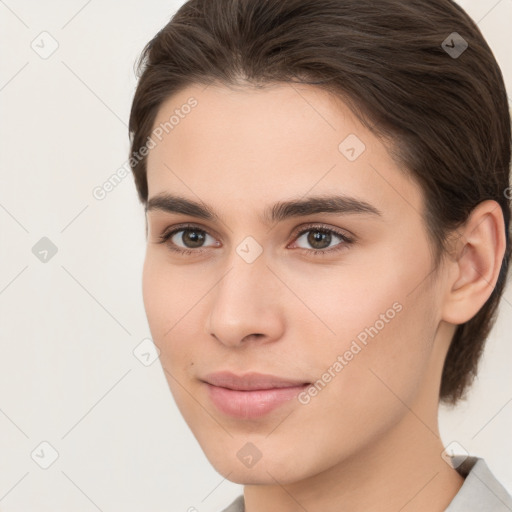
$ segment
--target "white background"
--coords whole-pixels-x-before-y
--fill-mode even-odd
[[[131,174],[100,202],[91,193],[126,162],[129,149],[127,123],[136,81],[133,66],[145,43],[166,24],[181,2],[160,0],[142,1],[57,0],[43,1],[0,0],[0,39],[2,51],[0,70],[0,261],[0,511],[185,511],[194,506],[199,512],[219,511],[241,492],[242,487],[225,480],[211,467],[176,408],[158,361],[146,368],[132,352],[149,333],[141,297],[141,270],[145,249],[144,218]],[[467,401],[452,411],[441,409],[441,425],[444,444],[456,441],[471,453],[485,458],[495,475],[512,491],[512,408],[511,359],[512,295],[508,286],[495,330],[488,342],[479,377]],[[478,23],[502,69],[509,92],[512,88],[511,30],[512,0],[467,0],[459,2]],[[58,50],[45,60],[30,47],[45,30],[58,42]],[[42,237],[49,237],[59,252],[44,264],[31,251]],[[47,469],[42,469],[30,456],[44,463],[52,452],[38,445],[45,440],[58,452],[58,459]]]

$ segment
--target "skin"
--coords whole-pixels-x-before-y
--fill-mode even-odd
[[[443,362],[456,325],[472,318],[492,292],[504,252],[503,217],[494,200],[481,203],[458,231],[452,253],[434,274],[425,224],[420,214],[423,207],[422,189],[399,168],[382,142],[360,123],[343,102],[312,86],[278,83],[264,88],[191,85],[162,103],[154,127],[164,122],[192,96],[199,102],[148,154],[149,199],[165,191],[207,204],[222,220],[212,221],[155,209],[147,211],[148,242],[143,274],[143,294],[148,321],[170,389],[183,416],[212,465],[229,480],[244,484],[246,511],[428,511],[443,511],[461,487],[463,478],[443,460],[437,420],[439,388]],[[307,405],[294,400],[255,420],[237,419],[224,415],[212,404],[201,378],[210,372],[228,370],[238,374],[254,371],[314,382],[346,351],[359,333],[376,322],[396,302],[403,307]],[[291,218],[269,226],[259,218],[264,208],[279,201],[335,192],[352,196],[374,205],[382,214],[322,214]],[[172,226],[190,222],[207,233],[201,252],[184,256],[170,250],[171,241],[158,243],[160,235]],[[333,233],[329,247],[342,247],[340,251],[314,256],[310,233],[295,235],[311,223],[353,235],[357,241],[347,245]],[[337,147],[350,134],[356,134],[367,148],[355,161],[349,161]],[[253,263],[247,263],[235,250],[248,235],[254,238],[264,251]],[[247,468],[236,454],[249,441],[261,452],[261,460]],[[180,247],[196,247],[181,232],[171,238]]]

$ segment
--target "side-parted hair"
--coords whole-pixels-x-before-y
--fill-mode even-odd
[[[462,398],[475,376],[484,344],[496,319],[498,305],[506,282],[511,251],[509,233],[510,210],[509,177],[511,153],[511,118],[502,74],[492,52],[474,21],[453,0],[188,0],[144,48],[137,64],[138,83],[130,114],[130,163],[141,203],[148,204],[147,157],[140,154],[152,132],[159,107],[172,95],[192,84],[218,84],[230,87],[262,86],[285,82],[312,84],[342,99],[366,127],[383,140],[401,169],[415,180],[423,192],[425,207],[422,213],[429,237],[435,269],[448,249],[449,234],[464,223],[475,206],[488,198],[497,201],[503,211],[506,235],[506,250],[497,282],[488,300],[473,318],[457,327],[444,364],[439,400],[453,404]]]

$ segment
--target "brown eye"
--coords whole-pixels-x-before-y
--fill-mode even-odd
[[[346,235],[333,229],[328,228],[321,226],[313,226],[299,232],[296,238],[297,242],[302,240],[303,246],[298,246],[299,249],[316,254],[328,254],[344,248],[354,241]]]
[[[200,230],[194,229],[181,229],[174,234],[171,238],[175,244],[179,246],[178,241],[184,244],[185,248],[196,248],[201,247],[205,240],[206,239],[205,232]],[[180,236],[179,233],[183,233]]]
[[[209,246],[204,245],[206,240],[210,238],[214,243],[211,245],[216,246],[221,245],[215,239],[204,230],[198,227],[199,226],[182,226],[165,232],[159,237],[160,241],[157,243],[164,243],[172,250],[179,253],[190,254],[196,252],[198,253]]]

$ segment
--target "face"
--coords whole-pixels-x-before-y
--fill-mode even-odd
[[[409,408],[421,408],[426,396],[436,400],[441,363],[436,346],[436,332],[440,319],[440,296],[429,277],[432,263],[425,225],[420,214],[423,207],[421,189],[399,169],[380,140],[362,126],[343,102],[312,86],[277,84],[263,89],[191,86],[165,101],[154,123],[155,143],[148,156],[149,207],[147,212],[148,236],[143,276],[144,303],[153,339],[160,350],[160,360],[177,405],[212,465],[231,481],[242,483],[296,482],[365,453],[397,428]],[[173,115],[172,128],[161,134],[161,128]],[[172,200],[171,195],[187,201]]]

